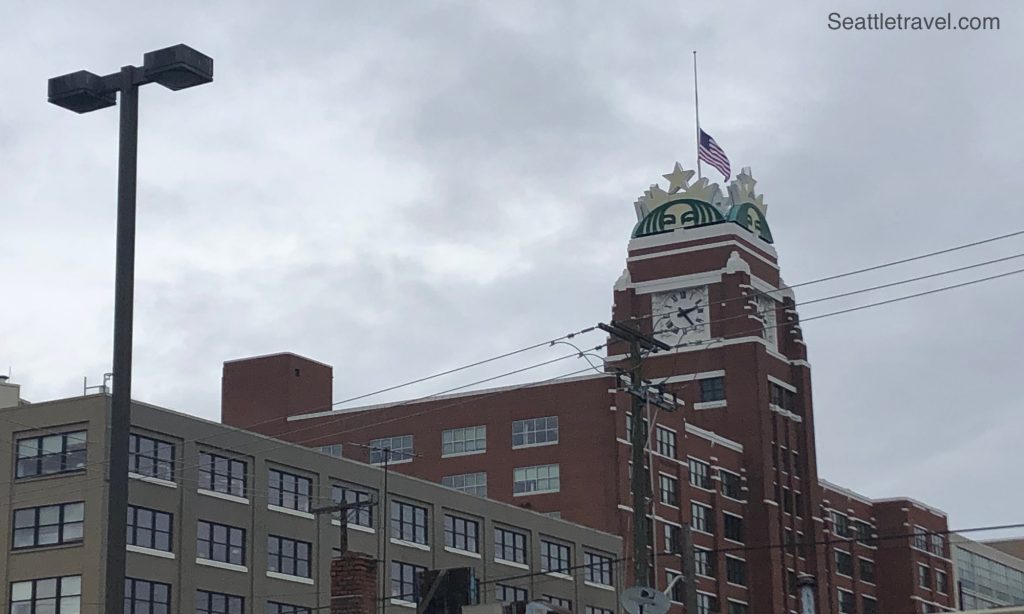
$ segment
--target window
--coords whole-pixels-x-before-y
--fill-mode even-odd
[[[586,567],[585,576],[586,581],[602,585],[609,586],[613,586],[612,557],[590,552],[584,552],[584,559]]]
[[[513,421],[512,429],[512,448],[541,445],[554,444],[559,442],[558,421],[558,416],[544,417]]]
[[[944,556],[945,552],[945,539],[943,535],[939,534],[930,534],[930,552],[937,556]]]
[[[310,577],[310,557],[311,543],[272,535],[268,535],[268,571],[299,577]]]
[[[309,512],[312,480],[309,478],[277,470],[270,468],[269,473],[268,504],[288,509]]]
[[[61,473],[85,469],[86,458],[87,433],[83,430],[74,432],[21,439],[17,440],[16,478],[20,478]]]
[[[838,593],[838,605],[840,614],[854,614],[855,608],[855,600],[854,593],[839,588]]]
[[[851,537],[849,522],[848,516],[832,510],[831,514],[834,534],[840,537]]]
[[[632,413],[626,413],[625,415],[626,421],[625,426],[626,440],[632,444],[633,439],[632,436]],[[644,441],[646,441],[647,435],[650,432],[649,423],[646,417],[642,417],[643,433]]]
[[[728,605],[728,614],[748,614],[748,608],[747,604],[729,600]]]
[[[853,574],[853,567],[852,556],[847,552],[840,550],[835,550],[834,553],[836,569],[837,573],[851,578]]]
[[[486,426],[473,426],[442,431],[442,456],[450,456],[482,452],[486,451]]]
[[[744,540],[744,535],[743,518],[729,513],[723,513],[723,530],[725,538],[733,541],[742,543]]]
[[[127,544],[139,547],[168,552],[172,550],[172,514],[141,507],[129,506],[127,522]]]
[[[879,614],[878,603],[876,599],[866,595],[862,595],[862,614]]]
[[[736,558],[730,556],[726,556],[726,568],[727,582],[742,586],[746,586],[746,568],[744,560]]]
[[[931,569],[927,566],[919,564],[918,567],[918,580],[920,588],[931,589]]]
[[[713,578],[715,577],[715,560],[712,551],[701,548],[694,548],[695,570],[695,574],[703,576]]]
[[[944,594],[948,593],[947,575],[946,572],[939,570],[935,570],[935,580],[936,588],[937,592]]]
[[[869,523],[859,520],[851,520],[852,529],[855,533],[856,540],[860,543],[869,546],[874,545],[874,540],[872,537],[873,529]]]
[[[769,382],[770,392],[770,403],[775,406],[791,412],[796,412],[796,393],[774,382]]]
[[[524,602],[528,600],[528,594],[526,588],[515,587],[502,584],[496,584],[495,596],[496,600],[504,604],[515,602]]]
[[[337,443],[339,444],[330,444],[319,446],[319,451],[324,454],[337,458],[343,458],[343,444]],[[285,606],[288,607],[297,607],[295,606]],[[271,602],[268,602],[268,607]]]
[[[691,502],[691,514],[690,525],[692,529],[706,533],[713,533],[714,525],[712,511],[710,507],[695,502]]]
[[[420,574],[426,571],[426,568],[420,566],[397,561],[392,561],[391,566],[391,598],[394,599],[412,603],[417,603],[419,600],[419,594]]]
[[[559,464],[554,464],[518,468],[514,469],[514,478],[513,491],[514,495],[537,493],[551,493],[560,491]]]
[[[572,610],[572,603],[571,599],[563,598],[551,595],[544,595],[544,597],[548,602],[557,607],[568,609]]]
[[[312,612],[311,608],[301,606],[268,601],[265,610],[265,614],[311,614]]]
[[[585,614],[614,614],[613,610],[609,609],[592,606],[585,606]]]
[[[743,500],[742,489],[742,480],[740,475],[720,469],[719,474],[721,481],[721,491],[724,496],[738,500]]]
[[[522,533],[508,529],[499,528],[495,528],[494,534],[495,550],[495,559],[523,564],[527,563],[526,535]]]
[[[360,503],[366,504],[348,509],[347,514],[347,524],[352,525],[373,528],[373,505],[368,504],[372,498],[370,492],[340,485],[332,485],[331,498],[336,503],[346,502],[351,504]],[[340,512],[333,515],[333,519],[340,520]]]
[[[859,558],[859,572],[861,580],[868,583],[875,583],[875,566],[872,560],[863,558]]]
[[[679,503],[678,480],[673,477],[659,474],[659,487],[660,501],[664,504],[678,507]]]
[[[427,510],[422,507],[408,503],[393,501],[391,508],[391,538],[419,544],[427,544]]]
[[[928,551],[929,543],[927,530],[919,526],[915,526],[911,544],[913,547],[923,551]]]
[[[163,583],[131,578],[125,578],[125,586],[124,599],[125,603],[124,614],[170,614],[170,585]]]
[[[663,528],[664,541],[663,552],[667,554],[675,554],[679,553],[682,545],[682,537],[681,528],[674,525],[666,524],[662,524]]]
[[[697,598],[697,614],[717,614],[718,610],[718,600],[715,596],[702,593],[698,593]]]
[[[724,377],[714,377],[699,379],[700,389],[700,402],[704,403],[725,400]]]
[[[196,592],[196,614],[243,614],[244,608],[244,601],[243,597],[221,593],[199,590]]]
[[[672,571],[666,571],[666,586],[671,586],[670,599],[675,602],[681,603],[685,603],[686,594],[684,582],[681,580],[675,581],[675,585],[671,583],[682,575]]]
[[[409,460],[414,456],[413,435],[404,435],[400,436],[389,437],[371,440],[369,444],[370,449],[369,460],[370,464],[383,464],[385,461],[390,462]]]
[[[666,428],[660,426],[656,426],[655,434],[656,444],[656,449],[657,453],[670,458],[676,458],[676,433]]]
[[[449,514],[445,514],[445,546],[468,552],[479,553],[479,523],[476,521],[456,516]]]
[[[11,583],[10,612],[14,614],[78,614],[81,610],[81,575],[41,579]]]
[[[204,559],[242,566],[245,566],[245,541],[246,533],[245,529],[222,524],[199,520],[197,534],[197,557]]]
[[[692,458],[688,461],[689,465],[689,480],[691,485],[700,488],[707,490],[711,490],[710,467],[708,463]]]
[[[482,497],[487,497],[487,476],[486,472],[472,473],[444,476],[441,481],[441,485],[469,494]]]
[[[170,481],[174,481],[174,471],[175,451],[173,443],[168,442],[145,436],[130,433],[129,450],[129,471],[138,475]]]
[[[13,549],[28,548],[81,541],[83,534],[84,502],[61,504],[22,509],[14,511]]]
[[[241,497],[246,497],[246,462],[212,453],[200,452],[199,479],[199,488],[210,491]]]
[[[571,560],[570,547],[566,545],[541,539],[541,571],[550,572],[571,573]]]

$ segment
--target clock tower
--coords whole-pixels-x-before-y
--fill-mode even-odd
[[[677,165],[667,176],[668,190],[653,184],[635,204],[638,220],[629,243],[627,265],[614,290],[613,320],[628,323],[667,344],[672,349],[644,356],[642,364],[643,377],[676,393],[684,402],[682,421],[742,444],[742,470],[747,500],[745,561],[751,593],[772,596],[772,604],[758,604],[757,611],[783,612],[800,609],[790,583],[802,573],[824,578],[825,549],[814,545],[824,529],[819,508],[821,497],[816,470],[810,371],[793,295],[783,282],[764,203],[747,168],[722,191],[704,177],[691,184],[694,173]],[[629,347],[613,339],[609,345],[609,367],[624,367]],[[692,510],[681,505],[678,519],[664,519],[693,527]],[[678,413],[652,416],[654,425],[678,423]],[[704,536],[694,533],[694,545],[701,547]],[[708,542],[707,547],[721,550],[720,544]],[[825,591],[817,597],[828,603]]]

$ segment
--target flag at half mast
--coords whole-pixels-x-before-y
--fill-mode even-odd
[[[709,164],[723,174],[724,177],[727,181],[731,174],[730,162],[724,151],[713,138],[701,129],[699,135],[698,158],[703,161]]]

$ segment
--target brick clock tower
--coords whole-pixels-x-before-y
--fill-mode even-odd
[[[673,348],[646,356],[642,362],[643,378],[662,383],[685,400],[685,421],[743,445],[742,473],[748,510],[744,517],[746,581],[752,595],[770,596],[771,603],[758,603],[757,611],[784,612],[800,608],[786,598],[794,573],[825,577],[823,548],[752,548],[790,543],[823,533],[816,469],[810,370],[792,293],[783,284],[762,197],[754,192],[755,181],[745,168],[724,194],[705,178],[690,185],[693,173],[677,166],[668,176],[669,190],[653,185],[635,205],[639,220],[629,244],[627,265],[614,290],[613,320],[630,323]],[[626,367],[625,343],[612,341],[609,346],[609,366]],[[681,509],[681,521],[690,522],[691,509]],[[817,598],[828,604],[823,582]],[[659,468],[655,462],[653,484],[657,490]],[[665,423],[679,419],[665,414]]]
[[[654,586],[671,592],[672,614],[682,614],[687,595],[677,577],[688,568],[688,554],[682,546],[688,527],[693,546],[696,607],[694,614],[775,614],[801,611],[796,588],[798,576],[813,576],[817,612],[824,614],[918,614],[947,611],[955,604],[944,513],[908,498],[872,499],[818,478],[810,372],[793,294],[782,281],[765,206],[748,168],[724,189],[675,165],[666,189],[653,184],[635,204],[638,220],[629,242],[626,268],[614,287],[613,321],[628,323],[671,347],[642,357],[642,376],[676,393],[682,404],[673,412],[642,406],[650,435],[644,452],[652,489],[644,514],[649,519]],[[634,534],[631,483],[632,436],[629,428],[634,398],[621,388],[613,371],[631,366],[628,344],[611,337],[604,372],[545,382],[335,411],[331,410],[332,367],[289,353],[230,361],[224,364],[222,421],[366,462],[378,463],[367,447],[397,451],[390,469],[622,536],[625,545],[617,572],[630,584]],[[543,582],[559,580],[537,547],[528,555],[534,596],[543,595]],[[571,553],[573,572],[587,573],[585,552]],[[485,535],[482,556],[495,558],[493,542]]]

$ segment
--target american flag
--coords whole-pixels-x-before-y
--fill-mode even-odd
[[[731,173],[730,163],[728,158],[725,153],[713,138],[701,129],[699,138],[698,159],[703,161],[709,164],[723,174],[726,180],[730,177]]]

